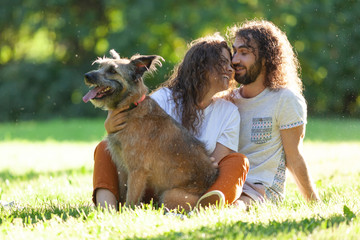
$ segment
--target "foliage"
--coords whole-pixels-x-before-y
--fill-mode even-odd
[[[147,80],[151,90],[166,79],[174,65],[181,59],[189,42],[198,37],[218,31],[224,34],[227,27],[247,19],[264,18],[272,21],[286,32],[297,52],[302,65],[302,75],[306,89],[305,94],[308,101],[310,114],[334,114],[350,116],[360,116],[359,80],[359,68],[360,52],[356,51],[360,35],[360,3],[355,0],[280,1],[234,0],[195,1],[185,0],[180,2],[147,0],[100,1],[92,0],[51,0],[47,1],[35,0],[6,0],[0,2],[0,107],[2,111],[0,120],[40,119],[61,116],[65,117],[98,116],[102,114],[100,110],[94,110],[92,106],[81,102],[81,96],[87,91],[81,78],[85,72],[92,69],[91,63],[98,56],[108,55],[108,51],[113,47],[123,56],[129,57],[136,53],[161,55],[167,60],[159,72]]]

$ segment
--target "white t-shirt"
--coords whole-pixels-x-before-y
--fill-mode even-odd
[[[240,94],[238,89],[235,90],[235,104],[238,108],[242,118],[240,125],[239,152],[247,156],[250,163],[250,167],[246,181],[255,184],[259,183],[264,185],[266,189],[266,196],[271,200],[283,199],[284,194],[286,174],[285,155],[280,134],[280,130],[287,129],[306,124],[307,112],[305,100],[302,95],[295,93],[289,89],[271,90],[267,88],[254,98],[243,98]]]
[[[239,136],[240,116],[237,107],[232,103],[222,99],[215,99],[208,107],[204,109],[204,118],[197,135],[195,135],[196,138],[204,143],[207,151],[210,155],[214,151],[217,142],[236,152],[238,151]],[[162,88],[151,94],[151,98],[155,100],[165,111],[168,114],[181,124],[181,117],[177,114],[171,90],[167,88]]]

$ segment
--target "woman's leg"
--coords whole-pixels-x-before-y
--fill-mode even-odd
[[[113,208],[117,210],[118,210],[118,202],[115,196],[112,192],[107,189],[103,188],[100,188],[96,190],[95,196],[97,203],[97,205],[103,208]]]
[[[240,153],[233,153],[224,157],[219,163],[219,175],[217,179],[214,184],[210,187],[206,193],[204,193],[208,196],[202,199],[198,202],[198,205],[206,206],[210,204],[215,204],[220,201],[220,195],[224,194],[222,195],[225,197],[224,202],[227,204],[231,204],[239,198],[242,192],[242,188],[246,179],[247,174],[249,170],[249,162],[246,156]],[[218,195],[219,190],[222,194],[219,194]],[[215,194],[210,194],[213,192]]]
[[[116,167],[114,163],[112,162],[110,154],[106,149],[107,145],[106,141],[101,141],[98,145],[95,150],[94,155],[94,161],[93,184],[93,196],[92,198],[95,205],[99,205],[103,207],[108,206],[114,207],[118,210],[119,194],[118,179],[118,175]]]

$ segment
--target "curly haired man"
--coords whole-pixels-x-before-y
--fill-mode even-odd
[[[233,44],[233,54],[232,61],[235,72],[235,80],[242,85],[231,92],[232,99],[238,107],[241,116],[240,131],[239,151],[247,156],[250,162],[250,167],[240,200],[248,204],[252,202],[262,202],[268,200],[275,202],[283,199],[286,175],[286,168],[291,172],[299,188],[305,199],[311,201],[320,199],[310,177],[303,155],[302,148],[307,115],[306,103],[302,93],[303,88],[299,73],[300,67],[296,56],[285,34],[271,22],[262,20],[252,20],[233,27],[229,29],[230,38]]]
[[[296,182],[305,198],[310,201],[319,200],[317,192],[311,180],[301,149],[305,132],[306,118],[306,103],[302,93],[302,83],[299,77],[299,63],[285,34],[273,24],[267,21],[255,21],[246,22],[229,30],[232,40],[234,53],[232,58],[232,62],[235,72],[235,80],[242,86],[230,92],[230,96],[239,109],[241,115],[239,145],[238,151],[246,155],[250,162],[250,168],[240,198],[236,203],[242,206],[242,202],[249,204],[254,201],[261,202],[268,200],[275,202],[284,199],[285,178],[286,168],[292,173]],[[121,130],[126,124],[126,115],[119,110],[109,114],[108,119],[104,122],[108,132]],[[101,195],[101,200],[97,198],[97,204],[112,201],[115,206],[116,200],[115,195],[105,189],[101,189],[95,193]]]

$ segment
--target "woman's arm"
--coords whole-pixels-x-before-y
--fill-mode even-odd
[[[106,130],[108,134],[114,133],[121,130],[125,128],[126,124],[126,120],[129,112],[125,111],[128,107],[125,108],[121,108],[113,110],[109,110],[108,113],[107,117],[104,123],[105,130]]]
[[[222,158],[223,159],[226,156],[230,154],[230,153],[234,153],[234,151],[226,147],[220,143],[217,142],[216,145],[215,149],[211,155],[214,159],[214,163],[218,164]]]

